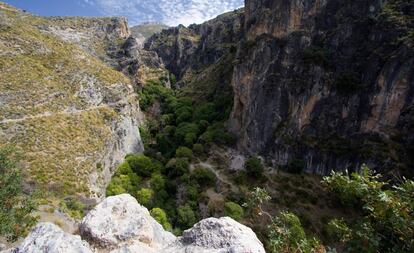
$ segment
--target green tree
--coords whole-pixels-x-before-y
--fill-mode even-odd
[[[158,191],[157,192],[165,189],[165,180],[164,176],[160,173],[156,172],[158,173],[153,173],[151,177],[151,182],[150,180],[151,187],[154,191]]]
[[[237,221],[239,221],[243,218],[244,212],[243,208],[238,204],[234,202],[226,202],[224,206],[225,215],[230,217]]]
[[[133,171],[137,174],[144,177],[149,177],[152,173],[154,170],[154,166],[152,162],[151,158],[148,157],[144,155],[130,155],[126,157],[126,160],[130,166]]]
[[[11,148],[1,148],[0,151],[0,236],[5,236],[9,241],[14,241],[19,237],[23,235],[35,224],[36,220],[31,214],[36,208],[34,199],[28,196],[24,195],[23,190],[21,170],[16,165],[15,155]]]
[[[258,178],[262,176],[264,169],[262,162],[259,157],[250,157],[245,163],[245,168],[248,174],[254,177]]]
[[[201,167],[198,167],[194,169],[191,176],[200,186],[205,187],[209,187],[214,186],[214,185],[216,182],[216,175],[209,169]]]
[[[191,159],[193,158],[193,154],[192,150],[187,147],[184,147],[183,146],[179,147],[176,151],[176,157],[181,158],[186,158]]]
[[[167,216],[164,210],[160,208],[153,208],[150,212],[151,215],[156,221],[162,225],[165,230],[170,231],[172,230],[172,227],[168,220]]]
[[[137,195],[137,201],[142,205],[143,205],[148,208],[152,203],[153,197],[154,195],[154,191],[152,189],[144,188],[143,188],[138,191],[136,197]]]
[[[178,206],[177,217],[177,221],[180,228],[185,229],[192,227],[196,222],[196,217],[194,212],[191,207],[187,204],[179,207]]]

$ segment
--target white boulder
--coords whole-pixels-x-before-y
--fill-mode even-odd
[[[87,242],[83,241],[80,236],[70,234],[66,233],[57,226],[51,223],[39,223],[31,232],[27,238],[23,242],[20,246],[13,251],[15,253],[92,253]]]
[[[171,245],[165,249],[165,253],[179,253],[177,252],[193,253],[265,253],[263,245],[258,239],[255,233],[249,228],[228,217],[224,217],[219,219],[215,218],[211,218],[205,219],[194,225],[191,229],[184,231],[183,236],[178,239],[177,242]]]
[[[90,211],[82,221],[80,225],[80,229],[81,235],[92,243],[99,247],[119,248],[127,244],[130,245],[138,242],[155,249],[159,249],[164,245],[176,239],[174,235],[164,230],[160,224],[155,221],[150,215],[149,211],[144,207],[138,204],[135,198],[128,194],[123,194],[117,196],[109,197]]]

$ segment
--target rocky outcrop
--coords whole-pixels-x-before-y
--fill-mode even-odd
[[[88,213],[81,223],[80,228],[81,234],[99,247],[117,247],[124,245],[137,243],[150,245],[154,249],[159,249],[174,240],[175,236],[168,232],[165,232],[161,225],[154,220],[146,208],[138,204],[136,200],[131,196],[127,194],[123,194],[115,197],[109,197]]]
[[[182,237],[176,237],[162,228],[150,215],[147,209],[138,204],[134,198],[127,194],[109,197],[93,209],[83,220],[80,226],[80,230],[83,240],[78,236],[71,235],[63,232],[55,225],[48,223],[39,224],[28,236],[19,247],[11,251],[16,253],[30,252],[42,253],[79,252],[85,253],[90,252],[131,253],[135,252],[172,253],[221,253],[225,252],[250,253],[265,253],[264,249],[262,244],[251,229],[227,217],[221,218],[211,218],[200,221],[192,228],[185,231]]]
[[[16,253],[38,253],[42,252],[47,253],[91,253],[93,252],[90,248],[88,243],[84,241],[78,236],[72,235],[64,232],[57,226],[51,223],[40,223],[32,230],[30,234],[23,242],[24,243],[11,252]]]
[[[412,163],[413,137],[407,119],[412,117],[414,82],[413,41],[408,34],[413,28],[413,6],[403,1],[382,1],[370,0],[345,3],[336,0],[316,1],[306,0],[296,1],[292,0],[272,1],[246,0],[244,41],[240,43],[238,50],[238,63],[235,67],[232,83],[235,95],[233,111],[229,122],[230,128],[238,137],[238,149],[246,153],[264,155],[272,164],[287,167],[301,167],[309,171],[324,174],[333,169],[357,170],[362,163],[366,163],[375,169],[389,170],[398,168],[407,173]]]

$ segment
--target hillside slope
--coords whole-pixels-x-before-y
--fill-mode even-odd
[[[98,47],[88,53],[70,42],[77,42],[76,38],[68,38],[63,41],[61,37],[77,35],[77,33],[63,31],[76,29],[76,25],[83,23],[89,24],[94,20],[57,19],[43,18],[31,15],[1,3],[0,8],[0,72],[0,146],[8,145],[14,147],[22,156],[24,172],[27,183],[58,196],[78,195],[90,198],[101,198],[114,168],[126,154],[142,150],[138,128],[140,113],[138,101],[128,78],[110,68],[96,57],[101,55]],[[122,28],[116,28],[123,23],[113,19],[102,19],[97,27],[101,28],[112,27],[114,31],[111,39],[122,41],[125,35]],[[87,48],[88,44],[79,43]],[[58,33],[56,27],[61,27]],[[104,29],[103,34],[109,34]]]

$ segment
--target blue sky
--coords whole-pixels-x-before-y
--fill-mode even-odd
[[[39,15],[48,16],[124,16],[128,18],[130,25],[134,25],[144,22],[161,22],[168,25],[173,26],[180,24],[188,25],[194,23],[201,23],[220,14],[243,6],[245,0],[0,0],[17,7]]]

